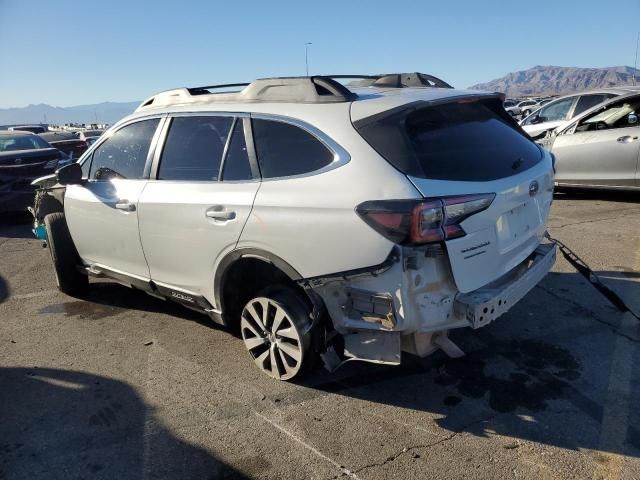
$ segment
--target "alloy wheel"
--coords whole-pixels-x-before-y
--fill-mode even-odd
[[[257,297],[248,302],[242,312],[241,319],[241,334],[246,347],[258,367],[268,375],[279,380],[288,380],[294,377],[300,370],[305,353],[301,335],[287,310],[279,303],[269,298],[263,297]]]

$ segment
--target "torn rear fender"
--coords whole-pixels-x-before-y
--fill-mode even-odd
[[[424,333],[435,332],[469,325],[465,317],[456,317],[453,307],[457,290],[453,282],[450,268],[444,248],[439,245],[432,245],[427,247],[412,248],[408,247],[395,247],[383,264],[365,268],[297,281],[300,285],[317,293],[323,300],[336,330],[343,335],[355,331],[400,332],[403,336],[418,332]]]

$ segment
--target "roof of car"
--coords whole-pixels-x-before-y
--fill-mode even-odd
[[[345,75],[277,78],[259,79],[249,84],[229,84],[206,87],[182,88],[161,92],[145,100],[136,110],[137,114],[165,111],[178,111],[182,109],[207,109],[232,111],[263,110],[264,107],[247,108],[248,104],[260,104],[264,105],[288,103],[300,106],[310,104],[351,104],[351,112],[353,121],[413,102],[436,102],[453,97],[504,96],[491,92],[457,90],[433,76],[419,73],[408,74],[390,74],[382,76],[349,76]],[[335,78],[364,78],[370,86],[342,85]],[[244,87],[241,91],[225,92],[215,92],[219,89],[237,88]]]
[[[608,93],[618,95],[623,95],[628,93],[632,93],[636,91],[640,91],[640,86],[619,86],[617,87],[611,87],[596,89],[588,90],[580,92],[577,92],[554,98],[554,100],[564,99],[565,98],[583,95],[598,94],[606,94]]]
[[[34,133],[28,131],[18,130],[0,130],[0,135],[5,136],[25,136],[34,135]]]
[[[77,134],[70,132],[48,132],[46,133],[39,134],[39,136],[46,140],[50,142],[54,141],[73,140],[78,140]]]
[[[618,102],[623,101],[628,98],[632,98],[636,97],[640,95],[640,88],[635,88],[637,89],[632,89],[623,94],[613,98],[611,98],[601,103],[590,108],[576,116],[568,122],[563,125],[572,125],[580,121],[584,118],[610,104],[614,104]]]

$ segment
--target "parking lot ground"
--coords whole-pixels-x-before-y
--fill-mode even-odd
[[[56,291],[48,250],[31,237],[28,224],[3,224],[0,231],[0,479],[191,479],[280,478],[302,479],[547,478],[640,479],[640,235],[640,195],[596,193],[556,195],[549,227],[551,234],[571,247],[628,304],[630,311],[619,311],[560,256],[552,273],[521,302],[493,324],[479,330],[457,330],[451,336],[468,355],[455,361],[439,353],[423,360],[406,355],[400,368],[351,363],[332,374],[321,371],[299,385],[272,381],[251,364],[240,340],[198,314],[107,281],[95,282],[87,299],[70,298]]]

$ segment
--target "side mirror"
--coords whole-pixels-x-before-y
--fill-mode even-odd
[[[634,113],[630,113],[627,118],[627,121],[629,125],[634,125],[638,123],[638,116]]]
[[[72,163],[62,167],[56,171],[56,179],[59,184],[64,185],[82,184],[84,182],[82,178],[82,171],[81,166],[77,163]]]

